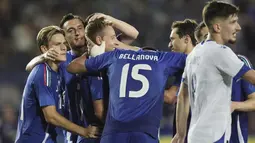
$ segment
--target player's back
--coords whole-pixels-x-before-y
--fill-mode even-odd
[[[16,140],[15,142],[20,143],[26,142],[27,143],[31,143],[36,141],[41,142],[43,141],[48,143],[55,142],[57,134],[58,132],[55,126],[51,125],[46,122],[41,107],[49,105],[61,105],[59,101],[60,101],[58,97],[57,92],[62,92],[59,90],[60,86],[58,80],[58,74],[51,69],[47,64],[43,63],[36,66],[31,72],[28,77],[23,93],[20,112],[18,123],[18,127],[17,131]],[[57,106],[57,109],[61,114],[60,107]],[[46,94],[50,94],[52,93],[55,95],[49,95],[45,96]]]
[[[159,125],[162,114],[163,96],[165,84],[168,76],[176,75],[184,70],[186,55],[177,53],[167,52],[134,51],[116,50],[105,55],[108,57],[109,64],[107,73],[109,78],[110,95],[108,111],[106,123],[104,130],[104,134],[107,134],[119,132],[145,132],[156,138],[157,138]]]
[[[184,77],[187,84],[190,98],[191,109],[192,115],[188,137],[188,142],[214,142],[220,139],[225,134],[229,138],[229,132],[231,121],[230,110],[232,79],[235,73],[227,72],[234,68],[228,65],[222,57],[223,54],[226,53],[225,58],[229,58],[229,62],[233,59],[231,54],[228,54],[230,49],[226,46],[220,45],[213,41],[207,41],[201,43],[196,46],[187,58],[187,61],[185,69]]]

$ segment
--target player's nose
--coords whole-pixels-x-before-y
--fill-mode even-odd
[[[172,49],[172,42],[170,41],[168,45],[169,48]]]
[[[237,27],[236,30],[239,31],[241,30],[241,27],[239,23],[237,23]]]

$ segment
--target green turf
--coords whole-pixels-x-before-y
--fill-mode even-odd
[[[160,143],[170,143],[171,139],[171,137],[167,136],[161,136],[160,139]],[[255,136],[251,137],[249,137],[248,143],[255,143]]]

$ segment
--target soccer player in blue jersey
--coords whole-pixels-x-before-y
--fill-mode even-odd
[[[61,115],[65,97],[64,96],[64,88],[62,85],[62,80],[61,76],[62,72],[59,68],[59,63],[66,61],[66,52],[67,48],[66,45],[67,43],[64,37],[64,32],[59,27],[55,26],[49,26],[40,30],[37,36],[37,44],[41,52],[44,53],[52,48],[58,53],[56,58],[55,56],[55,61],[49,61],[36,65],[30,73],[25,86],[22,99],[17,132],[16,139],[15,143],[30,143],[39,142],[52,143],[56,142],[57,132],[57,128],[55,127],[60,127],[64,129],[80,135],[86,137],[95,137],[96,131],[97,131],[95,127],[90,126],[86,128],[79,126],[71,122],[65,118]]]
[[[254,111],[255,109],[255,88],[253,85],[242,79],[234,79],[232,87],[232,111],[233,111],[232,115],[232,119],[231,134],[230,143],[247,143],[248,139],[248,117],[247,112],[250,111]],[[204,23],[205,22],[201,22],[197,28],[195,34],[197,39],[199,43],[206,39],[208,33],[208,29]],[[237,55],[239,59],[243,61],[245,64],[251,68],[253,68],[252,65],[247,58],[242,55]]]
[[[162,108],[164,96],[164,87],[168,76],[172,76],[180,74],[184,68],[186,56],[185,54],[161,52],[147,51],[140,50],[136,51],[114,49],[114,51],[110,51],[115,47],[109,47],[105,40],[105,47],[100,47],[105,49],[106,52],[94,58],[86,59],[86,56],[82,56],[74,60],[68,67],[68,71],[72,73],[93,72],[104,70],[107,70],[107,75],[109,79],[109,84],[110,92],[108,112],[102,138],[101,139],[101,143],[120,143],[118,142],[137,143],[143,142],[152,143],[158,143],[158,132],[160,121],[162,114]],[[101,46],[99,42],[103,43],[103,35],[97,35],[103,32],[98,31],[98,33],[94,33],[94,37],[92,37],[91,42],[95,42],[96,44]],[[88,30],[97,21],[94,23],[90,23],[86,28],[87,34],[90,35]]]
[[[255,83],[255,71],[248,67],[235,55],[231,49],[223,44],[229,43],[232,44],[236,42],[236,34],[242,29],[238,23],[238,8],[231,4],[219,1],[211,1],[203,8],[203,19],[209,29],[209,33],[207,39],[196,46],[187,58],[185,70],[183,76],[183,80],[178,97],[177,110],[177,132],[172,142],[184,142],[188,109],[190,104],[192,113],[190,127],[188,135],[188,143],[202,143],[206,142],[225,143],[229,141],[231,133],[231,97],[232,81],[240,78],[240,76],[254,85]]]
[[[103,113],[104,115],[103,95],[102,82],[102,78],[97,76],[79,75],[66,72],[66,66],[74,59],[81,55],[87,51],[86,42],[84,35],[84,28],[88,22],[90,18],[97,19],[98,16],[107,18],[109,22],[110,19],[112,24],[113,23],[115,28],[120,30],[122,32],[121,39],[122,42],[129,43],[133,41],[137,36],[138,32],[135,28],[128,24],[124,22],[107,15],[96,13],[98,14],[93,14],[88,17],[85,22],[78,16],[72,14],[68,14],[64,16],[60,23],[60,27],[64,29],[66,36],[65,36],[67,40],[70,45],[71,50],[67,52],[67,61],[61,65],[61,68],[64,69],[64,76],[66,87],[66,93],[68,98],[67,102],[67,106],[69,110],[65,115],[68,118],[74,122],[87,126],[88,124],[97,125],[102,125],[102,120],[104,120]],[[90,142],[88,143],[99,142],[101,139],[88,139],[79,137],[78,141],[77,140],[77,136],[66,131],[65,136],[66,142]],[[44,54],[33,59],[28,65],[28,69],[32,69],[34,65],[43,61],[48,58],[54,61],[54,50],[47,54],[49,55]],[[114,40],[112,43],[114,44]],[[111,37],[107,38],[110,39]],[[82,120],[82,122],[79,121]]]

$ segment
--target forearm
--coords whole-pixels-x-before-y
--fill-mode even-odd
[[[77,134],[83,136],[84,136],[85,133],[84,133],[86,129],[73,123],[62,116],[56,112],[54,116],[53,116],[47,121],[50,123],[56,126],[61,127],[66,130]]]
[[[237,102],[235,101],[231,103],[235,104],[235,111],[240,111],[244,112],[255,111],[255,100],[253,99],[248,99],[248,100],[241,102]]]
[[[176,118],[177,134],[182,137],[185,137],[186,136],[187,122],[188,115],[189,111],[189,99],[187,95],[186,96],[182,90],[178,96],[177,103],[177,109],[176,114],[177,112]]]
[[[27,71],[31,71],[36,65],[44,62],[44,58],[43,55],[40,55],[36,57],[31,60],[27,65],[25,70]]]
[[[125,22],[112,17],[111,16],[111,20],[112,22],[114,27],[119,30],[125,35],[129,37],[129,38],[136,39],[139,33],[138,30],[129,24]]]
[[[67,70],[68,72],[73,73],[73,74],[86,72],[86,69],[84,64],[85,64],[86,59],[87,59],[85,55],[82,55],[82,56],[75,59],[68,65]]]

